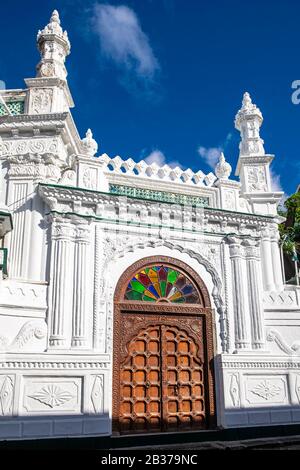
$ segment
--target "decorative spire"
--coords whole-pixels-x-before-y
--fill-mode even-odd
[[[54,10],[52,14],[49,22],[42,31],[38,31],[37,38],[37,43],[41,56],[41,60],[37,67],[37,77],[57,77],[66,81],[67,72],[64,64],[66,57],[70,52],[70,44],[66,30],[64,33],[60,24],[60,19],[57,10]]]
[[[240,152],[240,156],[257,155],[261,156],[265,154],[263,145],[263,141],[260,137],[259,131],[263,121],[262,113],[256,105],[252,103],[251,97],[247,91],[243,96],[242,106],[236,115],[235,120],[235,125],[236,129],[240,131],[241,135]]]
[[[226,163],[225,157],[223,152],[221,152],[219,159],[219,161],[216,166],[215,169],[215,173],[219,180],[220,179],[228,179],[232,171],[232,169],[231,165],[227,162]]]
[[[93,135],[91,129],[88,129],[86,133],[86,137],[81,140],[84,153],[85,154],[92,157],[95,155],[98,149],[98,145],[94,138],[93,140]]]

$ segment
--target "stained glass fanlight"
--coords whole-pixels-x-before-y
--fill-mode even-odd
[[[163,265],[154,265],[145,268],[138,272],[134,276],[128,284],[125,296],[126,300],[155,302],[198,303],[199,301],[199,295],[197,289],[189,278],[184,274],[171,267]]]

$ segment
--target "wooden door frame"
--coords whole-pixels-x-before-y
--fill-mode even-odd
[[[185,315],[189,316],[202,317],[204,321],[205,341],[206,382],[207,386],[206,395],[207,422],[209,430],[216,427],[215,382],[214,371],[213,310],[211,306],[209,294],[205,284],[199,275],[191,268],[181,261],[170,257],[160,256],[153,256],[144,258],[133,264],[122,274],[116,286],[114,300],[114,309],[113,358],[112,415],[113,423],[112,428],[114,433],[119,433],[120,380],[120,365],[126,353],[127,346],[137,333],[140,328],[140,324],[135,328],[133,324],[129,326],[129,331],[122,330],[122,315],[136,312],[139,316],[143,316],[145,329],[148,323],[153,323],[153,318],[159,323],[165,322],[169,312],[173,319],[177,316],[181,319]],[[147,266],[154,263],[157,264],[163,264],[178,269],[190,278],[197,288],[200,298],[202,304],[196,304],[156,303],[141,301],[128,301],[124,300],[127,286],[135,273]],[[149,316],[149,322],[147,322],[147,313]]]

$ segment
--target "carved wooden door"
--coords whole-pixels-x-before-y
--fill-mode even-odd
[[[153,319],[153,324],[147,315],[146,327],[141,327],[127,345],[126,349],[127,354],[124,360],[120,362],[120,390],[119,423],[121,432],[152,432],[202,429],[206,427],[205,382],[204,358],[205,349],[203,345],[204,335],[202,318],[184,317],[172,321],[170,317]],[[134,324],[134,316],[130,315],[129,323]]]

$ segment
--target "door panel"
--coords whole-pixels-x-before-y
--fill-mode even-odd
[[[156,318],[148,315],[143,318],[126,314],[127,324],[141,324],[131,341],[126,343],[125,352],[125,359],[120,362],[120,396],[119,417],[120,431],[124,433],[133,432],[146,432],[177,431],[189,429],[202,429],[206,427],[205,383],[204,374],[203,319],[194,317],[190,318],[172,319],[168,316]],[[127,341],[125,333],[122,341]]]
[[[133,432],[154,430],[153,432],[161,430],[161,383],[160,330],[159,326],[150,327],[143,331],[131,341],[128,347],[128,357],[121,366],[120,381],[120,424],[121,432],[131,431]]]
[[[163,425],[165,430],[174,431],[189,428],[191,429],[195,428],[205,427],[205,409],[203,379],[203,365],[198,354],[198,350],[200,346],[196,345],[194,339],[189,336],[184,330],[174,327],[163,325],[161,326],[162,366],[163,418]]]

